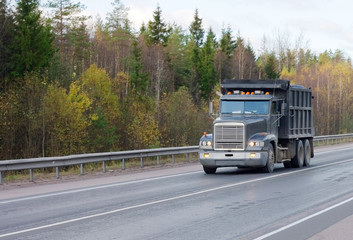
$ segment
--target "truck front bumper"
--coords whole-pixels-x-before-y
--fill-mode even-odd
[[[209,151],[199,150],[199,160],[202,165],[208,167],[263,167],[267,164],[268,155],[267,151],[256,151],[252,152],[248,151],[235,152],[235,151],[231,152],[219,151]]]

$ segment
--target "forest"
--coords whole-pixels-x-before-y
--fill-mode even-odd
[[[217,107],[217,92],[223,79],[290,79],[292,84],[299,84],[312,89],[316,135],[323,135],[353,132],[353,87],[352,83],[353,70],[350,58],[345,58],[343,50],[327,51],[317,54],[301,44],[300,38],[293,44],[289,44],[288,38],[281,34],[269,41],[264,37],[262,49],[257,55],[249,42],[239,34],[234,34],[230,27],[224,27],[220,36],[216,36],[212,29],[204,29],[202,15],[196,8],[193,20],[187,29],[164,20],[162,10],[159,4],[139,30],[133,29],[128,14],[128,8],[119,0],[112,0],[112,8],[105,19],[97,18],[93,27],[87,23],[94,17],[83,15],[85,5],[71,0],[49,0],[42,5],[36,0],[18,0],[11,5],[7,0],[0,0],[0,159],[10,159],[55,156],[83,153],[116,151],[162,147],[197,145],[200,137],[204,131],[211,132],[212,120],[208,114],[208,102],[213,101]]]

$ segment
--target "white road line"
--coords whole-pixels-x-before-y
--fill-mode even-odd
[[[246,181],[222,186],[204,190],[192,193],[164,199],[150,202],[142,204],[132,206],[124,208],[121,208],[110,211],[100,213],[87,216],[59,222],[51,224],[41,226],[8,233],[0,235],[0,238],[16,235],[29,232],[48,228],[52,227],[80,221],[93,218],[107,215],[124,211],[144,207],[154,205],[159,203],[163,203],[171,201],[185,198],[207,193],[237,186],[256,182],[288,175],[295,174],[297,173],[325,167],[337,164],[338,163],[330,163],[332,164],[327,164],[320,166],[312,167],[284,173],[278,174],[256,179]],[[347,160],[339,162],[342,163],[353,161],[353,159],[349,159]],[[256,239],[258,240],[262,238]]]
[[[35,196],[26,197],[8,200],[0,201],[0,205],[10,203],[24,201],[29,200],[33,200],[47,197],[58,196],[67,194],[83,192],[93,190],[103,189],[106,188],[120,186],[131,184],[141,183],[170,178],[182,176],[190,175],[203,172],[204,171],[195,171],[193,172],[192,172],[177,174],[165,176],[156,177],[138,180],[109,184],[92,187],[88,187],[84,188],[65,191],[46,194],[43,194]]]
[[[341,206],[349,202],[353,201],[353,197],[346,200],[336,204],[311,215],[296,221],[279,229],[266,234],[255,239],[253,240],[262,240],[269,237],[281,232],[294,226],[304,222],[315,217],[327,212],[331,210]]]

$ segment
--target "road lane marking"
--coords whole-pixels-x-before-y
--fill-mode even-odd
[[[164,176],[148,178],[145,179],[135,180],[124,182],[115,183],[97,186],[91,187],[86,187],[84,188],[65,191],[46,194],[43,194],[35,196],[25,197],[13,199],[8,200],[0,201],[0,205],[10,203],[24,201],[29,200],[33,200],[48,197],[58,196],[67,194],[76,193],[94,190],[102,189],[112,187],[121,186],[131,184],[142,183],[157,180],[167,179],[170,178],[183,176],[190,175],[203,172],[204,171],[192,171],[194,172],[183,173]]]
[[[50,224],[41,226],[8,233],[2,234],[1,233],[0,238],[16,235],[20,234],[48,228],[56,226],[64,225],[64,224],[77,222],[83,220],[94,218],[121,212],[124,211],[153,205],[181,199],[185,198],[199,195],[216,191],[229,188],[251,183],[262,181],[269,179],[285,176],[301,172],[322,168],[333,165],[337,165],[337,163],[332,163],[319,166],[306,168],[279,174],[272,175],[261,178],[245,181],[237,183],[229,184],[218,187],[203,190],[192,193],[182,195],[174,197],[159,200],[145,203],[123,208],[121,208],[109,211],[82,217]],[[353,161],[353,159],[349,159],[344,161],[340,161],[339,163],[344,163]],[[260,240],[260,238],[255,240]]]
[[[341,206],[349,202],[353,201],[353,197],[350,198],[332,206],[322,210],[318,212],[301,219],[294,222],[290,224],[278,229],[266,234],[259,237],[253,240],[262,240],[266,238],[270,237],[274,235],[290,228],[304,222],[322,214],[323,214],[331,210]]]

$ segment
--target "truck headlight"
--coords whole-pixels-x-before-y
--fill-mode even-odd
[[[262,141],[249,141],[248,146],[251,147],[264,147],[264,142]]]
[[[212,146],[212,141],[201,141],[201,146]]]

